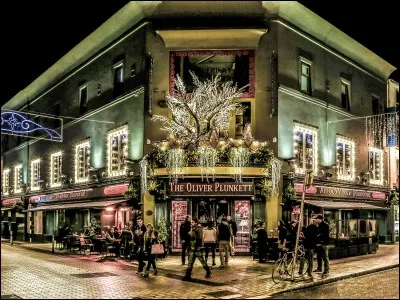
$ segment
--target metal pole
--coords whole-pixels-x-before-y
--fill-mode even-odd
[[[52,254],[54,254],[54,240],[55,240],[54,236],[54,232],[53,231],[52,240]]]

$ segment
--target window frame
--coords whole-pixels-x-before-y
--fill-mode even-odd
[[[233,101],[240,103],[245,102],[249,102],[251,107],[250,118],[251,116],[251,128],[254,136],[255,132],[255,99],[253,98],[238,98],[240,99],[236,99]],[[229,136],[233,138],[237,138],[236,133],[236,111],[232,111],[231,114],[231,120],[229,126]]]
[[[299,91],[307,95],[312,96],[313,92],[313,62],[310,60],[302,56],[299,56],[299,74],[298,72],[299,80]],[[310,73],[308,77],[309,79],[308,87],[309,89],[309,93],[306,92],[302,90],[302,75],[303,77],[302,68],[302,64],[305,64],[309,66],[309,73]]]
[[[3,195],[6,196],[10,194],[10,187],[11,189],[10,180],[10,169],[8,168],[6,169],[4,169],[3,172],[2,181]]]
[[[343,107],[342,96],[343,95],[341,91],[341,99],[340,97],[341,104],[341,108],[346,110],[350,112],[351,108],[351,83],[350,81],[345,79],[342,76],[340,79],[341,84],[341,88],[342,90],[342,85],[347,85],[348,88],[347,101],[346,105],[348,105],[348,107]]]
[[[124,83],[125,81],[125,72],[124,67],[125,65],[123,60],[118,62],[113,65],[113,85],[115,85],[115,83]],[[121,73],[122,81],[116,81],[116,73],[118,68],[121,68],[122,72]]]
[[[51,153],[50,160],[50,186],[51,188],[56,187],[61,187],[62,183],[61,177],[62,173],[62,151],[59,151],[52,154]],[[56,158],[54,157],[59,157],[59,163],[58,161],[59,167],[58,182],[55,182],[54,166],[54,162],[53,158]]]
[[[368,164],[369,172],[370,184],[379,185],[383,185],[383,163],[384,165],[383,158],[383,150],[375,147],[369,147],[368,154]],[[381,179],[375,179],[376,165],[376,153],[379,153],[380,160],[379,173],[379,178]],[[371,164],[370,166],[371,156],[371,152],[375,153],[374,154],[373,161],[373,168],[371,171]],[[373,174],[374,174],[374,178],[372,180],[371,176]]]
[[[112,153],[111,149],[112,143],[112,138],[115,136],[119,136],[118,139],[118,158],[120,158],[122,154],[123,149],[122,148],[122,142],[120,136],[123,134],[127,135],[126,136],[126,147],[125,152],[126,159],[129,155],[129,138],[128,125],[124,125],[122,126],[117,128],[113,130],[108,132],[107,137],[107,165],[108,177],[115,177],[127,175],[126,174],[127,167],[126,162],[121,163],[120,159],[118,159],[118,170],[116,171],[112,171],[112,160],[111,155]],[[123,170],[122,167],[122,163],[123,165]]]
[[[318,128],[306,125],[300,123],[294,122],[293,131],[293,155],[295,158],[297,153],[296,148],[297,145],[295,141],[297,137],[297,132],[303,132],[303,139],[302,145],[303,155],[303,166],[301,167],[298,166],[297,161],[295,164],[295,174],[305,174],[306,166],[306,156],[305,152],[306,146],[306,140],[304,134],[311,133],[313,138],[312,146],[313,146],[313,168],[314,175],[318,175],[318,164],[319,154],[318,156],[319,149],[318,132]]]
[[[339,180],[354,181],[355,179],[356,170],[355,161],[355,143],[352,139],[342,136],[337,135],[336,140],[336,157],[337,173],[337,177]],[[346,174],[347,170],[346,168],[345,170],[345,162],[346,158],[345,151],[345,145],[349,145],[351,150],[349,159],[350,161],[350,166],[349,168],[350,174]],[[343,172],[340,172],[338,157],[339,155],[339,143],[343,144],[342,162],[341,162],[343,170]]]
[[[74,177],[75,183],[81,183],[88,182],[90,179],[89,173],[90,169],[91,155],[90,157],[91,149],[91,140],[89,139],[85,139],[87,140],[82,141],[75,145],[74,150],[75,156],[74,163],[75,171],[74,169],[75,179]],[[87,166],[87,162],[85,157],[84,162],[84,167],[83,174],[88,173],[87,177],[79,177],[79,168],[80,168],[78,164],[79,163],[78,158],[79,160],[79,150],[84,147],[85,151],[84,156],[89,155],[88,158],[89,165]],[[86,153],[86,147],[90,148],[88,149],[88,153]],[[88,168],[87,170],[84,168]]]
[[[31,174],[30,187],[31,191],[35,191],[40,190],[40,183],[38,182],[40,179],[40,158],[39,158],[31,161]],[[36,176],[35,171],[35,164],[38,164],[38,171],[37,178],[35,181]]]
[[[14,193],[22,193],[23,177],[22,179],[22,181],[20,178],[20,185],[18,188],[17,177],[18,177],[22,177],[23,176],[22,169],[22,164],[19,164],[14,167]],[[21,174],[18,176],[17,175],[17,170],[20,170]]]
[[[79,87],[79,99],[80,115],[84,115],[87,112],[88,108],[88,87],[86,83]],[[86,98],[83,104],[82,101],[82,91],[85,90],[86,90]],[[85,111],[84,109],[85,107]]]

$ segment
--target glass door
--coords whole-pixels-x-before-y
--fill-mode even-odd
[[[237,234],[235,240],[235,252],[250,252],[250,232],[251,226],[250,222],[251,218],[251,208],[249,200],[236,200],[234,203],[234,211],[235,217],[234,219],[237,225]]]

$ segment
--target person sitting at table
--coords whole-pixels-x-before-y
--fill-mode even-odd
[[[86,224],[84,227],[83,235],[86,236],[90,236],[90,231],[88,226]]]
[[[108,229],[105,234],[105,236],[107,243],[112,243],[115,248],[115,253],[118,258],[120,255],[120,242],[116,240],[113,236],[113,234],[111,228],[108,227]]]
[[[117,226],[113,226],[113,236],[115,239],[119,239],[120,237],[120,232],[118,230]]]

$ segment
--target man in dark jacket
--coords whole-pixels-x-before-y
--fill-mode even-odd
[[[235,221],[234,221],[230,215],[228,215],[227,218],[228,223],[231,228],[233,236],[232,242],[231,245],[231,256],[234,256],[235,238],[236,238],[237,230],[237,225]]]
[[[265,224],[264,222],[260,222],[259,227],[257,231],[257,243],[259,259],[259,263],[265,263],[267,248],[267,240],[268,236],[266,231],[265,230]]]
[[[306,253],[305,252],[305,257],[308,263],[308,267],[307,274],[312,277],[313,261],[314,251],[316,247],[318,230],[315,219],[311,219],[311,223],[307,226],[303,233],[304,234],[303,245],[305,249]],[[303,272],[303,267],[304,267],[301,263],[300,268],[300,272],[298,273],[302,274]],[[300,261],[303,262],[303,260]]]
[[[329,266],[328,251],[327,246],[329,243],[329,226],[323,219],[322,215],[318,215],[316,218],[317,224],[318,222],[317,229],[317,245],[316,243],[317,260],[318,265],[317,269],[313,271],[318,273],[322,272],[322,260],[324,263],[324,270],[323,275],[328,275],[329,273]]]
[[[211,271],[204,259],[203,254],[203,235],[202,228],[198,226],[198,220],[194,217],[191,222],[191,229],[188,235],[189,249],[189,255],[188,268],[185,275],[184,280],[188,281],[192,280],[191,275],[193,266],[196,258],[198,258],[206,272],[205,278],[209,278],[211,275]]]
[[[141,217],[137,217],[137,224],[134,229],[134,238],[133,236],[134,246],[135,246],[134,250],[137,255],[138,263],[139,263],[137,272],[136,273],[138,274],[142,272],[145,265],[144,260],[144,235],[146,231],[146,227],[143,223],[143,219]]]
[[[189,246],[189,233],[191,229],[191,216],[189,215],[187,215],[185,220],[180,226],[180,238],[182,245],[182,265],[184,265],[186,256]]]

